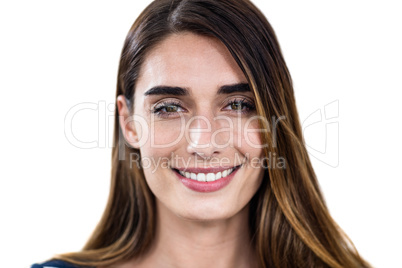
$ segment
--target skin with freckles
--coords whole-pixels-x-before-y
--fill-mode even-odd
[[[248,222],[248,203],[260,186],[263,176],[263,170],[259,165],[251,164],[251,160],[260,159],[263,155],[259,135],[253,94],[247,87],[247,80],[225,46],[214,38],[196,35],[191,33],[171,34],[151,51],[145,59],[135,90],[134,114],[143,120],[136,120],[134,124],[124,124],[130,115],[123,96],[118,97],[118,108],[125,138],[131,145],[140,149],[146,181],[156,198],[157,214],[157,230],[155,242],[150,252],[140,259],[125,264],[120,267],[253,267],[255,263],[255,252],[249,247],[250,241]],[[182,183],[176,169],[189,169],[194,168],[224,168],[238,167],[229,183],[219,190],[208,192],[200,192],[190,189]]]

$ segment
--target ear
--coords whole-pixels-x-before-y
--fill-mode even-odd
[[[133,117],[130,113],[127,102],[125,96],[121,95],[120,94],[117,98],[117,104],[119,120],[120,127],[122,131],[124,137],[127,143],[131,145],[133,147],[137,149],[139,149],[139,144],[140,136],[139,138],[138,133],[136,130],[135,123],[133,119]]]

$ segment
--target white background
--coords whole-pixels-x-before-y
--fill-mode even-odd
[[[0,215],[0,267],[27,267],[34,262],[42,261],[57,253],[80,250],[98,221],[106,203],[109,185],[111,148],[107,145],[111,138],[112,124],[108,124],[106,118],[113,116],[113,112],[101,108],[114,103],[115,87],[119,56],[125,36],[134,20],[149,1],[2,1],[0,5],[0,118],[1,122]],[[377,267],[401,267],[400,255],[402,235],[401,204],[401,125],[402,17],[398,1],[260,1],[253,1],[262,9],[275,29],[294,81],[297,103],[302,121],[322,111],[323,121],[313,124],[304,125],[307,144],[311,153],[314,166],[333,217],[352,239],[363,257]],[[75,114],[72,128],[77,138],[87,141],[98,140],[101,148],[81,149],[73,146],[65,136],[64,121],[69,109],[80,103],[99,105],[99,109]],[[325,122],[324,106],[331,103],[330,112],[338,116]],[[98,132],[98,115],[101,123]]]

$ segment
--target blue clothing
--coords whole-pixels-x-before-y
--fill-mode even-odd
[[[59,260],[53,260],[38,264],[34,264],[30,267],[33,268],[81,268],[79,267],[84,268],[83,266],[77,266],[70,263]]]

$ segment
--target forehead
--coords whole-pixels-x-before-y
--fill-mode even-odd
[[[170,35],[153,49],[150,52],[146,57],[141,70],[137,86],[140,91],[157,85],[174,86],[179,86],[189,88],[194,88],[201,87],[205,89],[213,87],[213,88],[227,84],[246,82],[245,76],[225,46],[220,41],[215,38],[198,35],[191,33],[181,33]]]

